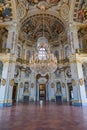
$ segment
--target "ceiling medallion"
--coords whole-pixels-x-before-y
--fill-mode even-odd
[[[26,7],[22,2],[18,4],[17,9],[17,15],[19,19],[21,19],[25,16],[26,12]]]
[[[50,7],[46,2],[42,1],[43,2],[38,3],[37,7],[42,11],[45,11]]]
[[[69,6],[67,4],[63,4],[61,7],[61,16],[65,19],[67,20],[69,16]]]

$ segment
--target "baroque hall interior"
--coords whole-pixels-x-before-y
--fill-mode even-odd
[[[61,103],[61,105],[64,103],[69,104],[72,106],[87,106],[87,0],[0,0],[0,108],[11,106],[13,107],[15,103],[23,105],[23,103],[29,103],[29,105],[37,102],[43,104],[43,102],[48,103]]]

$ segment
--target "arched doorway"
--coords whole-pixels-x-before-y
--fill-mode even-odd
[[[44,76],[41,76],[41,74],[37,74],[36,79],[36,85],[37,83],[36,88],[36,101],[41,101],[39,100],[47,101],[48,99],[48,82],[49,78],[48,74]]]
[[[46,100],[46,84],[39,84],[39,100],[47,101]]]

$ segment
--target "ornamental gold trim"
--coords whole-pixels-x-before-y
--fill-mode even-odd
[[[76,85],[76,81],[73,79],[70,81],[72,82],[72,86],[75,86]]]
[[[65,87],[65,83],[63,81],[62,86],[64,89]]]
[[[2,79],[1,83],[4,87],[6,84],[6,79]]]
[[[51,83],[51,88],[54,88],[55,86],[55,84],[53,83]]]
[[[84,84],[84,79],[82,77],[80,80],[79,78],[79,82],[81,86]]]
[[[23,88],[23,83],[21,81],[20,86],[20,88]]]
[[[10,86],[14,86],[14,79],[11,79],[10,82]]]
[[[34,88],[34,83],[31,83],[31,88]]]

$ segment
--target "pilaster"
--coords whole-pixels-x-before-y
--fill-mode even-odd
[[[6,48],[10,50],[10,52],[14,54],[15,52],[16,54],[16,46],[18,39],[18,31],[16,26],[14,26],[10,25],[12,26],[7,26],[6,29],[8,30],[8,34],[7,41]]]
[[[70,64],[71,68],[72,78],[73,92],[73,105],[87,105],[86,91],[85,90],[84,77],[83,73],[82,64],[81,60],[78,58],[78,54],[73,54],[75,55],[70,56]]]
[[[61,80],[62,86],[61,84],[62,88],[62,97],[63,101],[68,101],[68,99],[67,94],[68,96],[67,90],[67,86],[66,79],[65,75],[64,70],[61,70]]]
[[[0,90],[0,106],[3,106],[1,107],[6,106],[11,106],[12,104],[12,96],[14,81],[14,77],[15,67],[15,63],[16,59],[15,56],[11,55],[12,54],[8,54],[4,57],[7,58],[3,61],[3,65],[2,78]]]

